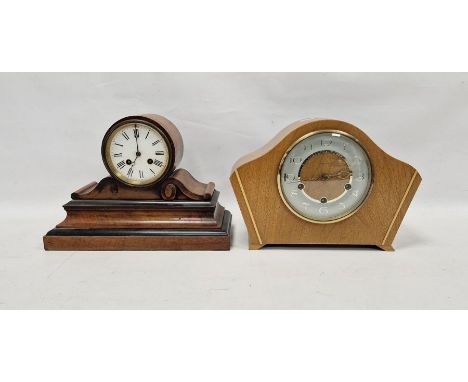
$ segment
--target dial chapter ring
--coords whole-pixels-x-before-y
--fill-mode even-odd
[[[161,116],[154,114],[146,114],[144,115],[128,116],[117,121],[109,128],[103,138],[101,148],[101,154],[104,165],[106,169],[113,178],[122,183],[128,186],[137,187],[150,187],[162,182],[173,172],[182,159],[183,151],[183,142],[180,133],[173,123]],[[144,184],[138,184],[138,182],[128,182],[117,174],[113,169],[112,162],[110,156],[110,144],[113,133],[123,126],[132,123],[142,124],[150,127],[159,133],[167,146],[168,150],[168,161],[165,170],[152,182]]]
[[[327,224],[339,222],[352,216],[363,206],[369,197],[373,188],[372,163],[369,153],[365,146],[357,139],[353,136],[343,131],[330,129],[324,129],[322,130],[317,130],[304,134],[292,143],[285,152],[280,161],[278,166],[277,179],[277,185],[279,194],[285,206],[296,216],[306,221],[319,224]],[[293,149],[308,138],[322,133],[339,134],[351,140],[358,145],[365,155],[368,162],[368,173],[369,183],[366,192],[359,202],[360,203],[350,211],[331,219],[325,220],[319,220],[305,215],[292,206],[285,193],[282,182],[282,171],[286,160]],[[323,150],[325,153],[326,149]]]

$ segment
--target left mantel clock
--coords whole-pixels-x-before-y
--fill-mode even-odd
[[[183,155],[183,141],[180,133],[174,124],[164,117],[154,114],[123,117],[110,127],[103,138],[101,152],[104,164],[110,175],[99,182],[92,182],[71,194],[72,200],[63,206],[67,214],[66,218],[43,237],[44,249],[49,250],[230,250],[231,214],[218,203],[219,194],[213,182],[202,183],[193,178],[187,170],[177,167]]]

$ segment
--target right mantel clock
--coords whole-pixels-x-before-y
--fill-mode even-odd
[[[376,246],[384,250],[393,250],[392,243],[412,199],[421,181],[418,171],[411,166],[388,155],[357,127],[342,121],[326,119],[314,119],[295,122],[283,130],[264,147],[241,158],[234,165],[230,179],[248,230],[250,249],[258,249],[266,245],[306,245],[310,244],[333,245],[357,245]]]

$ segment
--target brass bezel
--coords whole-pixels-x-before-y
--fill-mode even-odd
[[[156,184],[162,181],[166,177],[173,166],[173,162],[174,154],[173,156],[174,147],[173,143],[166,132],[159,126],[144,119],[133,118],[131,119],[124,119],[113,125],[109,128],[104,137],[101,147],[102,156],[104,164],[107,170],[112,177],[122,183],[128,186],[141,188],[154,186]],[[168,153],[169,157],[166,168],[162,174],[151,183],[140,184],[138,180],[130,182],[124,180],[117,174],[123,174],[119,171],[113,171],[111,165],[112,161],[110,155],[110,143],[114,133],[117,130],[121,127],[128,124],[134,124],[136,123],[145,125],[155,130],[162,136],[168,148]]]
[[[371,158],[368,151],[360,141],[350,134],[339,130],[324,129],[326,130],[319,130],[308,133],[302,136],[291,144],[286,151],[281,160],[278,168],[277,177],[277,185],[280,196],[283,202],[292,213],[303,220],[313,223],[320,224],[330,224],[342,221],[350,217],[360,210],[360,209],[368,199],[371,193],[373,186],[373,167]],[[281,185],[281,169],[286,158],[289,153],[298,143],[312,135],[320,134],[321,133],[330,133],[341,134],[355,141],[365,152],[369,161],[370,167],[370,186],[365,198],[362,201],[355,209],[347,214],[332,220],[323,221],[315,220],[305,217],[298,212],[288,203],[283,194],[283,191]]]

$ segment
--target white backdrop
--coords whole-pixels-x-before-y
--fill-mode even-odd
[[[468,154],[468,74],[397,73],[375,74],[329,73],[261,73],[65,74],[0,74],[0,92],[2,181],[0,191],[2,249],[0,255],[0,308],[468,308],[468,254],[466,249],[468,177],[463,176]],[[245,228],[228,180],[232,164],[241,156],[263,145],[290,122],[307,117],[325,117],[345,120],[361,128],[387,153],[412,165],[421,173],[423,180],[394,243],[397,252],[391,254],[367,249],[277,248],[249,253]],[[100,155],[101,140],[108,127],[122,116],[141,113],[163,114],[177,125],[184,139],[185,151],[181,165],[203,182],[214,181],[221,192],[220,202],[234,213],[233,249],[227,253],[205,252],[170,253],[166,252],[79,252],[47,253],[42,250],[42,235],[65,217],[61,205],[69,200],[70,193],[89,182],[107,176]]]

